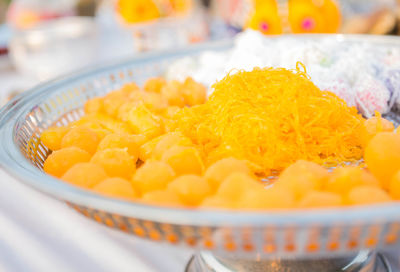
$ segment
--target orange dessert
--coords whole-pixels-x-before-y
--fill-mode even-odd
[[[228,75],[213,86],[214,93],[207,99],[205,87],[190,78],[183,81],[167,81],[161,78],[150,78],[141,89],[135,84],[128,84],[102,97],[92,98],[84,106],[85,116],[65,127],[51,127],[41,134],[42,143],[52,151],[44,163],[43,169],[47,173],[66,182],[107,196],[154,205],[211,209],[234,209],[247,211],[328,208],[381,203],[400,199],[400,134],[394,132],[394,125],[379,114],[366,120],[353,108],[332,93],[319,90],[310,80],[300,63],[296,70],[257,68],[250,72],[239,71]],[[365,163],[358,166],[344,164],[358,164],[364,158]]]

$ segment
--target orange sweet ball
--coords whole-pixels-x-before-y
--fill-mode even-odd
[[[78,122],[80,121],[75,122],[70,126],[71,128],[80,126],[81,127],[85,127],[90,129],[98,135],[99,140],[103,139],[106,135],[110,134],[110,130],[109,130],[105,128],[94,120],[95,121],[90,121]]]
[[[138,92],[140,92],[140,87],[136,84],[132,82],[131,82],[122,86],[119,91],[123,93],[128,97],[131,98]]]
[[[236,202],[240,201],[242,197],[247,191],[252,190],[250,191],[259,190],[263,190],[264,188],[262,184],[248,175],[244,173],[237,172],[228,176],[221,184],[216,193],[216,196],[220,197],[227,200]]]
[[[382,189],[377,187],[367,186],[360,186],[353,188],[347,195],[345,200],[346,204],[353,205],[361,205],[379,203],[387,202],[391,201],[391,199],[388,193]]]
[[[128,100],[128,96],[124,93],[118,90],[119,91],[113,91],[107,94],[103,99],[103,106],[105,113],[112,117],[116,117],[117,116],[119,107],[123,104]]]
[[[122,121],[123,122],[127,122],[128,120],[130,110],[138,105],[142,104],[143,102],[141,98],[140,100],[138,100],[130,101],[126,102],[119,107],[117,115],[117,119]]]
[[[160,117],[162,118],[164,126],[166,132],[172,132],[176,130],[177,126],[177,121],[173,119],[175,115],[181,108],[180,108],[176,106],[168,106],[164,111],[160,113]]]
[[[334,170],[331,176],[325,186],[324,189],[330,192],[338,194],[346,194],[353,188],[357,186],[364,185],[374,186],[379,187],[380,185],[378,180],[371,174],[364,169],[360,167],[352,167],[349,166],[345,167],[339,167]]]
[[[396,200],[400,200],[400,171],[398,171],[392,178],[389,185],[389,192],[392,198]]]
[[[75,127],[82,126],[88,124],[90,124],[91,127],[94,124],[98,124],[96,125],[101,126],[101,124],[97,118],[98,115],[102,115],[99,113],[92,113],[90,114],[86,114],[79,119],[70,123],[69,124],[68,126],[72,128]]]
[[[145,203],[156,205],[169,206],[173,206],[178,207],[183,205],[178,196],[174,193],[170,191],[154,191],[147,193],[140,199]]]
[[[164,111],[163,113],[162,111],[162,116],[169,119],[174,117],[174,116],[181,108],[177,106],[168,106]]]
[[[98,193],[107,196],[119,198],[129,199],[133,199],[137,198],[138,194],[137,193],[133,188],[131,183],[125,179],[119,178],[120,177],[116,177],[112,178],[108,178],[102,181],[93,187],[93,190]]]
[[[86,151],[91,154],[94,154],[97,148],[97,146],[100,140],[96,132],[89,128],[79,126],[81,127],[75,127],[65,134],[61,142],[61,148],[64,148],[73,146],[78,147]]]
[[[311,191],[304,195],[298,204],[298,207],[303,208],[313,208],[334,207],[338,207],[342,205],[343,203],[342,196],[338,194],[330,192],[312,191]]]
[[[172,191],[179,196],[180,200],[185,204],[191,206],[196,206],[202,202],[204,198],[210,194],[210,188],[206,180],[202,177],[194,175],[184,175],[177,178],[170,183],[169,182],[168,189],[170,191]]]
[[[307,161],[300,160],[286,168],[280,175],[278,181],[275,183],[277,187],[287,189],[293,192],[295,196],[296,200],[301,199],[304,195],[310,191],[315,190],[320,190],[329,178],[329,173],[326,169],[319,165],[315,163]]]
[[[152,152],[152,157],[157,160],[160,160],[165,152],[166,151],[170,148],[176,145],[183,146],[191,146],[193,145],[190,139],[178,132],[171,132],[165,134],[161,136],[159,140],[155,146]]]
[[[140,146],[137,141],[139,139],[134,135],[114,133],[106,136],[99,144],[97,150],[103,150],[113,148],[127,148],[128,153],[135,158],[138,158],[139,154],[139,146]]]
[[[377,133],[382,132],[392,132],[394,131],[394,127],[393,123],[388,120],[383,118],[378,114],[379,115],[365,120],[361,135],[363,144],[365,147],[368,143]]]
[[[101,123],[96,119],[96,115],[98,114],[88,114],[86,115],[85,115],[78,120],[69,123],[68,127],[72,128],[79,127],[85,127],[93,130],[96,129],[105,129],[105,127],[101,125]]]
[[[108,93],[103,99],[103,106],[104,110],[108,115],[112,117],[116,117],[117,116],[119,107],[131,99],[135,96],[135,93],[140,91],[136,84],[132,83],[124,85],[121,89]]]
[[[162,138],[162,136],[160,136],[153,139],[142,144],[139,149],[139,159],[142,161],[146,161],[152,157],[152,153],[154,149],[158,143]]]
[[[68,127],[62,126],[60,127],[53,127],[49,128],[42,132],[40,138],[43,144],[51,150],[57,150],[61,148],[61,143],[62,139],[67,132],[68,132],[70,128]]]
[[[154,78],[151,78],[146,81],[143,88],[146,92],[149,92],[160,93],[163,86],[167,84],[166,83],[165,79],[158,77]]]
[[[139,148],[148,141],[147,137],[143,135],[139,134],[135,134],[137,135],[131,135],[132,140],[134,141]]]
[[[201,157],[198,150],[194,147],[178,146],[174,146],[169,149],[165,151],[162,157],[162,160],[170,165],[178,176],[186,174],[194,174],[201,175],[204,170],[204,165]]]
[[[84,150],[77,147],[68,147],[55,151],[47,157],[46,161],[44,162],[43,169],[46,173],[56,177],[60,177],[70,168],[76,163],[87,162],[90,160],[90,154]]]
[[[85,113],[88,114],[102,112],[103,110],[103,98],[101,97],[97,97],[90,99],[85,103],[84,108]]]
[[[149,192],[158,190],[162,190],[166,188],[169,182],[170,182],[175,178],[175,174],[172,168],[167,164],[163,162],[155,161],[148,161],[142,165],[136,172],[132,179],[133,186],[142,194],[145,194]]]
[[[181,92],[182,84],[181,82],[174,80],[167,82],[167,84],[161,89],[161,93],[167,100],[169,105],[172,106],[176,106],[181,107],[185,106],[185,100]]]
[[[229,158],[225,158],[218,161],[211,165],[205,172],[204,176],[208,182],[212,190],[216,190],[226,177],[233,173],[239,172],[251,175],[251,171],[247,165],[245,161],[240,160],[230,157]]]
[[[381,132],[372,138],[368,144],[364,152],[364,159],[371,173],[381,181],[383,188],[387,189],[389,185],[391,179],[396,172],[400,170],[400,135],[395,133],[389,132]]]
[[[122,122],[103,114],[98,114],[94,117],[97,118],[98,122],[108,130],[115,133],[129,134],[133,132],[132,131],[130,127],[127,123]]]
[[[247,190],[243,195],[240,200],[238,207],[241,209],[257,210],[280,209],[288,209],[293,208],[295,203],[294,196],[291,191],[280,188],[273,187],[267,189],[261,188],[254,190]]]
[[[162,122],[161,122],[160,118],[155,115],[143,104],[139,104],[130,110],[127,117],[127,121],[130,126],[132,130],[135,134],[140,134],[144,135],[150,139],[158,136],[162,134],[163,132]]]
[[[192,78],[188,77],[184,82],[181,88],[182,95],[185,101],[185,104],[191,106],[202,104],[206,101],[207,95],[207,90],[205,86],[193,80]]]
[[[100,141],[105,137],[111,133],[109,130],[105,129],[92,129],[97,135]]]
[[[100,150],[95,153],[90,162],[100,165],[106,172],[110,177],[119,177],[123,178],[130,179],[135,172],[136,168],[136,162],[137,158],[132,156],[128,152],[126,147],[125,149],[119,148],[112,148],[110,149]]]
[[[103,168],[96,164],[88,162],[78,163],[71,167],[61,178],[63,180],[78,186],[85,188],[91,188],[107,178],[109,178]]]
[[[162,95],[158,93],[150,92],[148,93],[143,93],[143,102],[146,107],[151,111],[159,113],[168,107],[168,102],[166,98]]]
[[[96,133],[99,138],[99,139],[103,139],[104,137],[110,133],[110,130],[105,127],[93,116],[96,116],[91,114],[83,117],[81,119],[71,123],[71,124],[68,126],[72,128],[77,127],[85,127],[90,129]]]
[[[160,117],[162,120],[164,127],[165,133],[173,132],[176,131],[177,127],[177,123],[176,120],[171,119],[160,116]]]

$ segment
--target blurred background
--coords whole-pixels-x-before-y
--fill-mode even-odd
[[[127,58],[144,52],[174,49],[198,43],[230,38],[247,28],[255,29],[266,35],[277,35],[285,33],[349,33],[391,35],[400,35],[400,12],[398,0],[200,0],[0,0],[0,106],[16,94],[41,82],[87,66]]]

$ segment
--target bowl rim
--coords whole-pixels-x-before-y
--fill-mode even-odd
[[[213,210],[188,208],[162,207],[121,200],[102,196],[59,180],[46,174],[28,161],[23,155],[12,139],[16,129],[16,124],[21,117],[26,115],[35,104],[41,102],[40,98],[51,93],[68,82],[78,81],[90,75],[94,75],[120,68],[125,65],[138,66],[145,62],[149,62],[164,58],[184,56],[204,50],[210,50],[229,49],[233,44],[232,39],[191,46],[182,50],[176,50],[153,53],[148,53],[122,61],[118,61],[95,67],[87,68],[42,84],[16,97],[0,109],[0,165],[7,172],[25,184],[58,199],[78,205],[129,217],[165,223],[202,226],[230,226],[234,227],[243,226],[262,227],[268,225],[282,226],[286,225],[305,226],[314,225],[318,226],[343,225],[395,222],[400,222],[400,202],[361,206],[304,210],[300,209],[283,211],[247,211]],[[302,34],[271,37],[273,39],[296,38],[301,40],[331,38],[339,42],[345,41],[382,43],[400,46],[400,37],[359,35],[329,34]]]

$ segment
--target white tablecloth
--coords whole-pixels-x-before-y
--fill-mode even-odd
[[[84,217],[65,204],[24,185],[10,176],[0,169],[0,271],[20,272],[55,271],[61,272],[68,271],[135,271],[139,272],[168,271],[182,271],[191,254],[189,251],[162,244],[158,244],[143,240],[116,230],[108,228]]]

